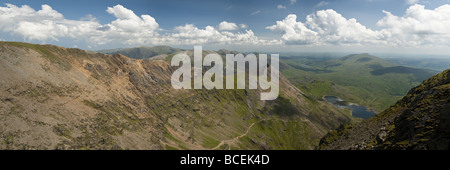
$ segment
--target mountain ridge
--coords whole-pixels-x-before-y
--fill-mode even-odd
[[[110,55],[48,45],[40,45],[16,42],[0,42],[0,73],[2,78],[0,82],[0,139],[0,148],[7,149],[213,149],[219,145],[218,149],[311,149],[317,146],[320,139],[327,131],[353,119],[346,111],[338,109],[326,102],[310,100],[284,77],[280,74],[280,97],[273,101],[259,101],[260,90],[238,90],[174,90],[171,86],[170,79],[175,67],[171,67],[169,62],[164,60],[132,59],[120,54]],[[245,135],[231,142],[220,143],[237,137],[245,133]]]
[[[171,54],[177,52],[183,51],[182,49],[170,47],[171,46],[164,46],[160,45],[162,46],[143,46],[131,48],[126,48],[112,49],[100,50],[96,52],[107,54],[114,54],[119,53],[128,57],[138,59],[142,59],[151,58],[159,55],[166,54]]]

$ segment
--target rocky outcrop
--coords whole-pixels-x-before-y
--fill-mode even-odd
[[[422,150],[429,149],[435,150],[450,149],[450,128],[449,124],[450,104],[450,70],[447,70],[425,81],[418,86],[410,90],[406,96],[400,100],[394,105],[372,118],[357,124],[344,126],[329,132],[321,141],[319,149],[414,149],[418,149]]]

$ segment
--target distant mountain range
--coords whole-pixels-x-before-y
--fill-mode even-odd
[[[141,59],[150,58],[163,54],[171,54],[177,52],[183,51],[182,49],[170,47],[168,46],[156,46],[152,47],[142,47],[130,48],[116,49],[100,50],[96,52],[107,54],[116,54],[118,53],[134,59]]]
[[[425,57],[404,57],[390,58],[386,58],[384,59],[400,65],[413,67],[418,68],[423,68],[441,71],[448,69],[450,66],[450,57],[445,57],[435,58],[427,56],[423,56]]]
[[[425,69],[402,66],[369,54],[355,54],[337,58],[298,57],[282,57],[281,71],[291,82],[304,92],[317,99],[321,99],[326,95],[336,96],[348,101],[369,107],[379,112],[392,105],[399,99],[405,95],[411,88],[419,84],[424,80],[438,73],[437,71]]]

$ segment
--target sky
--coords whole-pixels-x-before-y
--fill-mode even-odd
[[[447,55],[450,51],[450,0],[228,0],[144,0],[92,0],[88,1],[48,0],[18,0],[4,1],[0,0],[0,41],[18,41],[41,44],[51,44],[66,47],[93,50],[147,46],[166,45],[183,48],[192,48],[196,45],[202,45],[204,49],[227,49],[248,52],[254,51],[260,52],[363,52]]]

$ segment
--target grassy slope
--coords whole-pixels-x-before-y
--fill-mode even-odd
[[[218,149],[311,149],[318,145],[318,141],[327,131],[352,120],[346,111],[336,109],[329,104],[308,99],[299,94],[290,94],[282,89],[281,96],[278,100],[261,103],[258,96],[259,92],[254,90],[188,90],[174,91],[168,82],[170,71],[164,69],[168,63],[161,61],[134,60],[118,55],[89,54],[82,50],[61,48],[56,46],[9,42],[2,42],[0,52],[7,54],[17,55],[18,62],[35,67],[36,63],[26,63],[31,57],[27,56],[30,49],[42,55],[33,57],[40,62],[43,70],[26,70],[16,77],[19,84],[11,84],[18,92],[4,91],[5,95],[12,98],[2,98],[2,110],[9,110],[13,114],[3,115],[0,120],[16,119],[25,123],[19,125],[30,130],[19,130],[14,126],[9,126],[7,121],[0,137],[4,143],[0,144],[0,148],[23,149],[39,148],[45,149],[212,149],[223,140],[232,139],[243,134],[248,130],[248,134],[241,138],[231,145]],[[49,81],[38,76],[29,76],[40,83],[25,87],[20,76],[34,75],[38,73],[49,74]],[[28,141],[29,135],[42,136],[39,140]],[[7,66],[20,69],[21,64]],[[292,87],[286,82],[282,82],[283,87]],[[32,118],[27,114],[31,109],[34,113]],[[305,103],[299,103],[304,97]],[[44,124],[42,120],[51,120]],[[96,90],[89,90],[93,85]],[[40,57],[48,59],[40,61]],[[248,129],[252,123],[254,128]],[[11,71],[8,67],[4,71]],[[54,139],[48,141],[47,137]],[[127,65],[121,64],[127,61]]]
[[[281,61],[286,64],[282,71],[284,75],[299,88],[317,99],[321,98],[325,95],[332,95],[337,96],[351,102],[370,107],[379,112],[394,103],[404,95],[411,88],[417,85],[422,81],[423,77],[431,77],[434,73],[424,69],[419,78],[415,77],[418,75],[399,73],[389,73],[378,75],[373,75],[372,72],[379,69],[395,67],[397,65],[381,59],[367,54],[360,54],[358,55],[351,55],[337,59],[329,59],[315,60],[304,58],[289,58]]]
[[[450,132],[449,134],[450,120],[450,101],[448,97],[450,94],[450,69],[445,71],[432,77],[409,91],[407,95],[400,100],[394,105],[374,117],[357,124],[347,125],[331,131],[322,139],[319,149],[402,149],[431,149],[446,150],[450,145]]]

